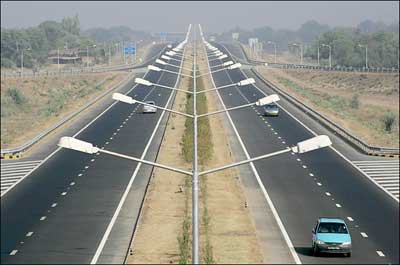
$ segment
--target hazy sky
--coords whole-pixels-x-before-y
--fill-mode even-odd
[[[160,2],[156,1],[131,2],[117,1],[35,1],[23,1],[17,2],[1,1],[1,27],[23,27],[34,26],[46,20],[55,20],[59,21],[64,17],[78,14],[81,22],[81,28],[86,29],[93,27],[107,27],[119,25],[126,25],[132,28],[151,32],[172,31],[185,31],[189,23],[202,24],[204,31],[213,32],[219,32],[231,29],[237,25],[246,29],[263,26],[270,26],[276,28],[296,29],[307,20],[314,19],[321,23],[333,26],[354,26],[364,19],[380,20],[386,23],[391,23],[399,20],[399,1],[288,1],[284,2],[274,1],[265,2],[259,1],[209,1],[202,2],[178,1],[172,2],[164,1]]]

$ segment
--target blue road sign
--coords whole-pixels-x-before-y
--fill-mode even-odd
[[[127,47],[124,47],[124,53],[127,54],[135,54],[136,52],[136,51],[135,47],[131,46]]]

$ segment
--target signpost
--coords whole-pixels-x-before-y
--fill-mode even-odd
[[[136,42],[133,46],[132,43],[130,46],[124,47],[124,54],[127,55],[131,54],[132,56],[132,64],[133,62],[133,56],[134,54],[135,62],[136,64]]]

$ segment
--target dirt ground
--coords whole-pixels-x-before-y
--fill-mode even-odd
[[[183,188],[187,176],[162,169],[156,168],[148,189],[138,226],[133,240],[130,247],[133,251],[133,255],[128,256],[126,264],[160,264],[171,263],[176,264],[179,260],[179,248],[177,238],[181,233],[182,223],[185,216],[185,193],[191,193],[191,191]],[[181,150],[180,146],[185,127],[185,119],[182,115],[171,114],[156,162],[183,169],[191,169],[191,165],[186,163],[181,154]],[[176,96],[173,109],[184,112],[186,103],[186,93],[182,92],[178,92]],[[187,90],[189,86],[190,79],[183,77],[179,88]],[[190,68],[192,64],[186,60],[182,67]]]
[[[213,259],[215,263],[263,263],[263,257],[260,251],[254,225],[248,210],[245,206],[246,199],[242,190],[237,169],[231,169],[208,175],[206,179],[207,190],[207,208],[210,219],[209,230],[209,241],[212,247]],[[184,189],[185,176],[158,169],[156,169],[147,194],[141,219],[132,244],[133,255],[128,256],[127,264],[152,263],[179,263],[179,247],[177,238],[182,232],[182,223],[185,217],[185,192],[192,192]],[[168,124],[157,162],[175,166],[188,169],[192,166],[185,163],[180,153],[180,143],[184,130],[185,118],[172,114]],[[212,130],[212,140],[214,148],[213,159],[206,165],[201,168],[210,168],[233,162],[227,137],[219,114],[209,120]],[[200,227],[200,262],[205,263],[205,238],[204,223]],[[186,96],[178,92],[175,103],[176,110],[184,111]],[[207,93],[209,111],[216,110],[216,94]],[[203,198],[204,194],[200,193],[200,205],[199,209],[200,221],[204,209]],[[206,60],[198,60],[199,69],[207,69]],[[188,78],[181,85],[180,89],[188,89]],[[206,89],[211,87],[210,79],[205,80]],[[186,61],[184,67],[191,68],[191,63]],[[199,48],[200,56],[204,57],[203,50]],[[206,178],[200,177],[200,183]]]
[[[234,168],[207,175],[207,185],[208,201],[207,205],[210,217],[211,230],[211,244],[213,248],[214,259],[216,263],[249,263],[251,264],[263,262],[263,258],[256,235],[255,228],[249,211],[245,206],[246,199],[240,181],[239,170]],[[226,132],[222,122],[225,114],[220,114],[211,116],[210,121],[214,146],[214,152],[213,159],[206,166],[207,169],[235,162],[232,156]],[[217,110],[217,96],[215,91],[210,93],[206,93],[209,111]],[[210,76],[206,75],[204,79],[205,89],[213,88],[211,81]],[[207,64],[205,60],[199,60],[199,69],[207,69]],[[204,49],[201,49],[199,56],[205,57]]]
[[[126,77],[126,73],[109,72],[95,74],[63,77],[63,76],[40,77],[25,79],[11,79],[1,80],[1,148],[6,148],[15,147],[25,142],[60,120],[62,118],[121,81]]]
[[[264,68],[259,71],[264,77],[289,93],[349,130],[370,144],[380,146],[395,147],[399,147],[399,75],[393,74],[371,73],[355,73],[327,72],[303,70],[289,70]],[[390,133],[384,130],[383,116],[388,112],[392,112],[396,118],[393,129]],[[350,107],[348,103],[354,98],[352,97],[358,97],[359,106],[355,108]],[[337,100],[345,103],[340,106],[328,100]]]

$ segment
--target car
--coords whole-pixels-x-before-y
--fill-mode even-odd
[[[272,103],[270,104],[266,104],[268,105],[264,106],[264,115],[267,116],[278,116],[279,114],[279,109],[277,105],[278,104]]]
[[[342,253],[350,257],[352,250],[352,245],[351,236],[348,230],[346,223],[342,219],[338,218],[323,218],[319,218],[315,227],[312,231],[312,251],[315,256],[318,256],[319,253]]]
[[[155,107],[151,106],[148,106],[151,105],[155,105],[155,102],[153,101],[147,101],[144,103],[149,104],[149,105],[143,105],[142,109],[142,113],[156,113],[157,109]]]

